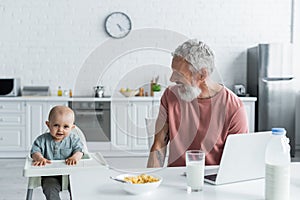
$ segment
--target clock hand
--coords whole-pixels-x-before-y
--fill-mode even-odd
[[[118,23],[117,25],[119,29],[119,30],[123,32],[124,30]]]

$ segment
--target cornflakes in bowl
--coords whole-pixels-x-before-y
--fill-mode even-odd
[[[127,174],[122,174],[116,177],[117,178],[131,183],[121,183],[125,191],[131,194],[137,195],[151,192],[157,188],[161,184],[162,180],[162,178],[156,175],[140,174],[141,175]]]

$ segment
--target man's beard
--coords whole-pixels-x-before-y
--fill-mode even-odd
[[[196,98],[201,94],[201,90],[200,88],[196,86],[192,86],[188,85],[180,84],[178,91],[178,93],[181,99],[185,101],[190,102]]]

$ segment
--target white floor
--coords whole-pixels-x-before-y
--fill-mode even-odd
[[[25,159],[0,159],[0,200],[22,200],[26,198],[27,184],[27,178],[23,177],[22,172],[24,165]],[[45,199],[40,188],[38,188],[34,193],[33,195],[35,200],[40,200]]]
[[[24,159],[0,159],[0,200],[22,200],[26,198],[27,184],[27,178],[22,176],[22,172],[24,165]],[[43,194],[41,188],[39,188],[34,190],[33,196],[33,200],[41,200],[45,199]],[[115,158],[111,160],[107,159],[109,164],[115,164],[115,166],[120,166],[117,160],[120,160]],[[291,160],[295,162],[300,162],[300,151],[296,151],[296,157]],[[61,194],[62,200],[68,200],[69,196],[67,191],[65,191]],[[145,164],[144,161],[135,166],[138,168]],[[127,163],[131,163],[128,160]]]

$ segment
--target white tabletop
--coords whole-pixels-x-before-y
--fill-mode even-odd
[[[132,200],[136,199],[140,200],[155,199],[174,199],[172,200],[192,199],[219,200],[217,199],[228,200],[255,200],[264,199],[264,179],[255,180],[229,184],[216,186],[204,183],[203,192],[187,193],[186,190],[186,178],[182,175],[185,170],[184,166],[174,168],[165,168],[155,171],[154,173],[163,177],[163,181],[159,188],[149,194],[141,195],[131,195],[122,190],[119,183],[109,179],[109,176],[115,176],[121,173],[111,169],[95,168],[86,170],[82,170],[72,173],[70,178],[73,200],[80,200],[84,199],[93,200],[105,199],[116,200],[124,200],[128,199]],[[291,168],[291,180],[290,193],[291,193],[290,200],[299,199],[300,191],[300,163],[292,163]]]
[[[80,160],[78,164],[73,166],[67,165],[66,164],[64,160],[54,160],[50,161],[53,163],[42,166],[33,166],[32,164],[32,160],[30,157],[26,157],[25,165],[23,171],[23,176],[28,177],[46,176],[49,175],[68,175],[75,171],[80,170],[93,168],[102,169],[100,168],[108,169],[107,165],[106,167],[106,162],[103,157],[100,153],[87,153],[88,156],[84,156],[84,158]]]

